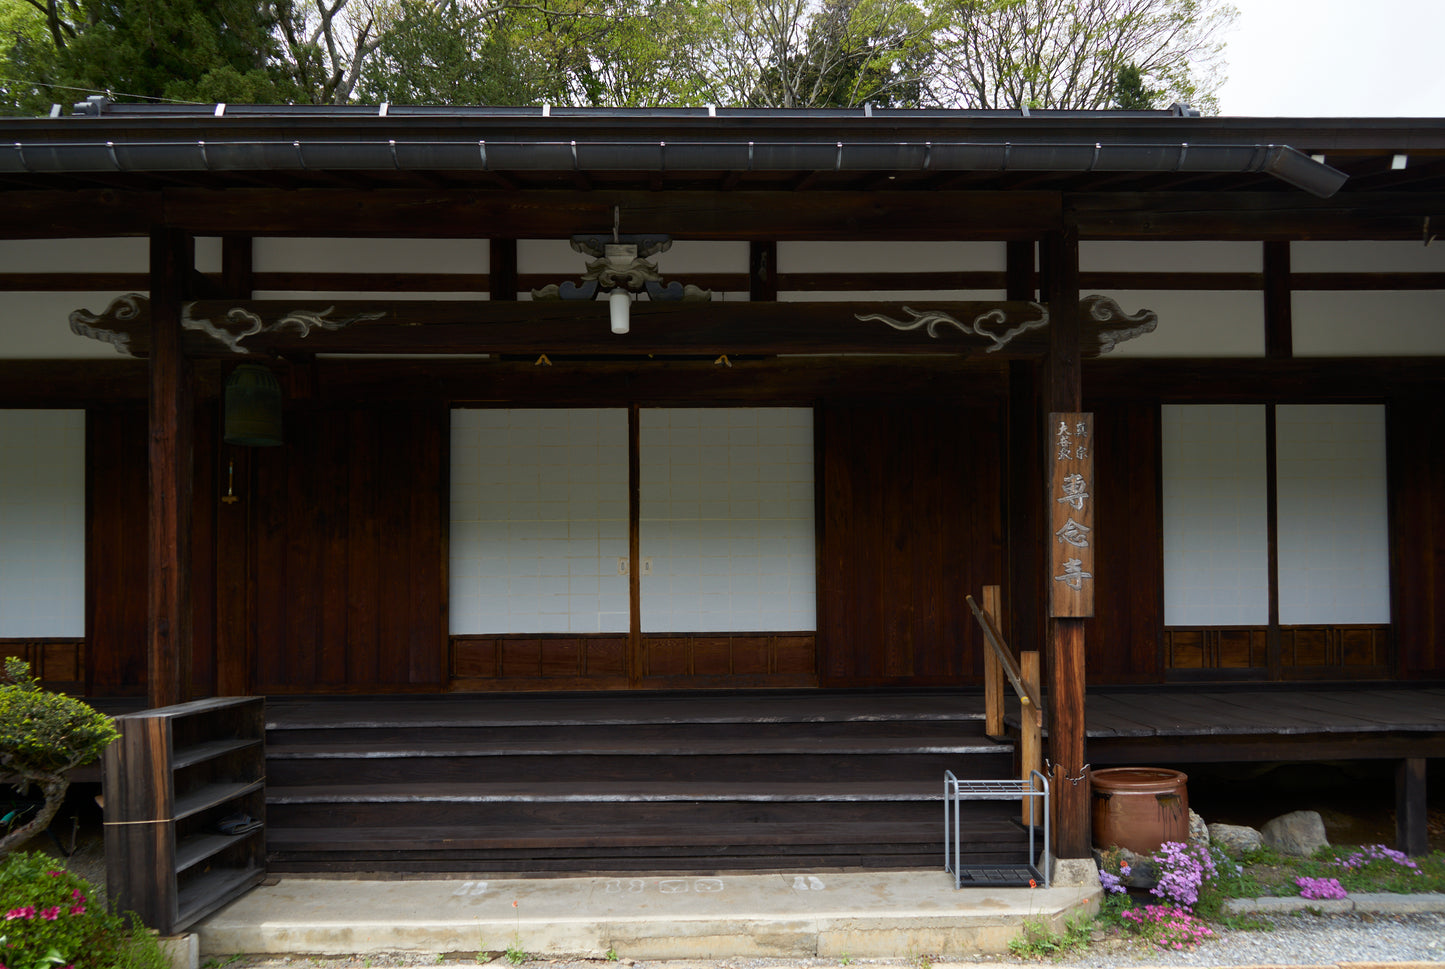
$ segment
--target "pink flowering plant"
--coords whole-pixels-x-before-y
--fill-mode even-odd
[[[148,932],[131,930],[120,917],[111,914],[95,898],[96,890],[82,878],[58,866],[57,860],[44,854],[20,852],[8,855],[0,869],[0,967],[7,969],[108,969],[119,966],[129,969],[156,969],[167,964]]]
[[[1296,877],[1295,881],[1301,897],[1307,899],[1342,899],[1346,897],[1347,893],[1338,880],[1333,878]]]
[[[1124,923],[1132,927],[1140,939],[1162,950],[1170,951],[1193,949],[1206,939],[1213,937],[1214,933],[1206,924],[1184,908],[1171,905],[1150,905],[1125,910],[1120,917]]]

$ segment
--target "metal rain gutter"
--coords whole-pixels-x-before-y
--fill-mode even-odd
[[[309,170],[360,171],[769,171],[1265,173],[1322,198],[1335,194],[1348,175],[1287,145],[1158,144],[1086,142],[1048,142],[880,141],[607,140],[313,139],[300,140],[41,141],[0,145],[0,173],[144,172]]]

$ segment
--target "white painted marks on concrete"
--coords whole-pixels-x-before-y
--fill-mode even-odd
[[[689,893],[708,894],[722,892],[726,886],[721,878],[699,878],[695,879],[675,878],[659,880],[654,887],[660,894],[680,894]],[[652,887],[646,879],[614,879],[606,881],[605,892],[610,895],[621,894],[639,894],[647,892]]]
[[[463,897],[478,896],[486,894],[488,887],[488,881],[465,881],[452,893],[454,897]]]
[[[815,876],[810,875],[806,876],[800,875],[796,875],[792,886],[794,891],[820,891],[825,889],[825,885],[821,879]]]

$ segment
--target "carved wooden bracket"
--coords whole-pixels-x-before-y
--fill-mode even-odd
[[[220,323],[211,318],[198,318],[192,314],[198,303],[183,303],[181,323],[182,331],[202,335],[230,352],[247,355],[253,350],[241,345],[244,340],[263,334],[277,334],[289,331],[304,339],[314,330],[336,331],[363,320],[376,320],[387,316],[386,310],[364,310],[341,318],[333,317],[335,306],[319,310],[296,309],[275,314],[268,320],[245,306],[238,305],[225,310]],[[74,310],[69,317],[71,331],[79,335],[111,344],[121,353],[132,356],[148,355],[149,339],[150,301],[147,295],[132,293],[116,298],[100,315],[82,309]],[[186,340],[187,352],[204,354],[204,347],[196,347],[196,340]]]
[[[1037,318],[1010,323],[1008,314],[1000,307],[977,314],[967,323],[942,310],[919,311],[904,305],[901,310],[912,318],[904,322],[881,314],[854,314],[860,322],[878,321],[905,333],[922,328],[931,339],[940,339],[939,327],[944,326],[955,327],[964,338],[982,337],[990,342],[984,352],[994,353],[1004,349],[1025,333],[1047,327],[1049,320],[1048,307],[1031,301],[1027,305],[1037,312]],[[1157,326],[1157,313],[1144,308],[1134,315],[1127,314],[1114,299],[1100,295],[1090,295],[1080,299],[1081,319],[1099,325],[1086,328],[1082,335],[1081,352],[1086,356],[1096,356],[1111,352],[1117,345],[1154,331]]]

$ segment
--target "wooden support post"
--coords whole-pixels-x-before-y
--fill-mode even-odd
[[[986,732],[989,737],[1004,737],[1004,685],[1005,677],[1001,661],[993,649],[987,648],[983,649],[985,682]],[[983,587],[983,607],[1000,631],[1004,628],[1000,614],[1000,588],[996,584]]]
[[[750,301],[776,301],[778,293],[777,276],[777,241],[754,241],[750,243],[749,260]]]
[[[1429,853],[1427,825],[1427,793],[1426,782],[1427,760],[1422,757],[1411,757],[1400,760],[1396,770],[1396,848],[1411,857]]]
[[[489,242],[489,296],[492,301],[516,301],[518,297],[518,249],[517,240],[513,238],[491,238]]]
[[[150,239],[151,334],[149,432],[149,562],[147,696],[151,707],[168,706],[190,698],[192,655],[191,566],[190,546],[193,468],[192,409],[189,372],[181,347],[181,306],[194,260],[193,239],[182,231],[166,228],[154,230]]]
[[[1043,771],[1042,744],[1042,730],[1036,718],[1024,715],[1020,719],[1021,726],[1019,751],[1020,777],[1026,782],[1031,781],[1031,771]],[[1020,653],[1020,664],[1021,678],[1033,696],[1038,696],[1041,684],[1040,652],[1031,650]],[[1024,823],[1042,824],[1042,806],[1033,797],[1024,800],[1022,819]]]
[[[1084,620],[1091,611],[1050,618],[1048,637],[1049,705],[1049,754],[1052,765],[1051,781],[1057,821],[1054,828],[1056,857],[1083,858],[1091,854],[1089,783],[1085,774],[1085,651]],[[1048,412],[1079,412],[1082,408],[1080,352],[1078,229],[1069,226],[1046,237],[1044,248],[1045,289],[1051,316],[1047,382]]]

